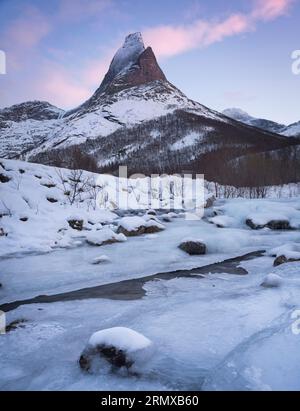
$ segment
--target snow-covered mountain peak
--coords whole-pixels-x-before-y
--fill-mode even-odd
[[[137,63],[139,56],[145,51],[145,47],[143,41],[141,33],[137,33],[129,34],[125,39],[122,47],[118,49],[111,63],[108,71],[104,79],[99,88],[99,92],[104,92],[118,75],[127,73],[133,65]]]
[[[126,37],[122,48],[131,47],[140,47],[144,48],[144,44],[143,40],[142,35],[140,32],[136,32],[128,35]]]
[[[159,87],[161,94],[169,94],[169,84],[163,72],[158,64],[154,52],[150,46],[145,49],[141,33],[135,33],[127,36],[123,45],[116,53],[100,86],[95,92],[92,97],[80,106],[66,113],[64,117],[80,117],[88,112],[102,111],[103,105],[106,111],[113,101],[119,98],[120,93],[127,89],[129,96],[134,88],[138,87],[142,87],[152,84],[155,86],[157,82],[161,82],[165,87]],[[145,100],[150,98],[149,96],[142,94],[140,99]],[[122,99],[125,97],[122,92]]]
[[[253,119],[253,117],[243,110],[238,108],[230,108],[223,110],[222,114],[239,121],[244,121],[245,123],[246,119],[248,121]]]
[[[52,105],[48,102],[35,100],[36,101],[29,101],[19,104],[14,105],[0,110],[0,120],[9,121],[19,122],[29,120],[35,120],[39,121],[56,119],[63,115],[64,110]]]
[[[256,127],[274,133],[280,134],[287,137],[293,137],[300,138],[300,122],[295,123],[287,126],[286,125],[262,118],[257,118],[250,115],[246,112],[238,108],[231,108],[223,110],[222,114],[228,117],[248,125]]]

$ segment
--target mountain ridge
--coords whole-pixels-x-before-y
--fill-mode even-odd
[[[267,131],[274,132],[287,137],[300,137],[300,121],[287,125],[282,124],[274,121],[260,118],[253,117],[246,112],[241,109],[237,108],[230,108],[222,111],[222,113],[228,117],[249,125],[260,128]]]

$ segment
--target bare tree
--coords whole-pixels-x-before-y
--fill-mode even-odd
[[[67,178],[60,169],[56,169],[56,173],[58,177],[60,185],[58,188],[62,190],[71,206],[72,205],[77,202],[81,202],[83,193],[89,191],[92,185],[91,178],[90,176],[84,176],[83,170],[71,170]]]

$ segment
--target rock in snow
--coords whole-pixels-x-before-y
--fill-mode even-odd
[[[201,255],[206,254],[206,246],[202,240],[192,239],[188,239],[190,240],[184,240],[179,246],[180,249],[184,251],[190,255]]]
[[[126,241],[126,237],[122,234],[117,234],[110,229],[108,228],[104,228],[98,231],[89,233],[86,237],[86,240],[88,244],[95,246],[100,246],[117,242],[122,242]]]
[[[278,266],[285,263],[289,262],[293,262],[300,261],[300,253],[296,253],[298,254],[297,256],[295,252],[295,257],[288,257],[285,255],[281,255],[275,258],[273,265],[276,266]]]
[[[261,285],[262,287],[269,288],[276,288],[281,286],[283,279],[278,275],[273,273],[269,273],[271,274],[268,274]]]
[[[115,327],[108,329],[102,330],[95,333],[91,336],[86,347],[82,353],[79,360],[80,367],[85,371],[92,372],[103,371],[108,364],[113,372],[114,371],[121,369],[134,374],[137,372],[139,366],[151,356],[152,348],[152,342],[147,338],[141,334],[131,329],[123,327]]]
[[[292,229],[289,220],[284,218],[280,219],[273,219],[266,222],[262,222],[258,217],[257,219],[253,218],[250,218],[246,219],[246,225],[247,225],[252,229],[261,229],[266,227],[275,230],[288,230]]]
[[[138,236],[138,235],[154,233],[164,230],[165,226],[156,221],[151,219],[147,221],[141,217],[125,217],[120,220],[118,227],[118,233],[122,233],[126,236]]]

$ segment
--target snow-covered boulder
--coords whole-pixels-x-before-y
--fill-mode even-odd
[[[79,364],[82,370],[89,372],[104,372],[108,369],[110,371],[122,371],[128,374],[137,374],[141,365],[151,357],[153,350],[153,345],[151,341],[141,334],[131,329],[123,327],[113,327],[115,328],[105,329],[94,333],[90,338],[87,345],[81,355],[79,360]]]
[[[151,209],[149,210],[148,210],[146,214],[149,215],[151,215],[156,216],[157,214],[155,210]]]
[[[166,228],[162,224],[155,220],[151,219],[147,221],[145,218],[139,217],[125,217],[120,220],[117,231],[118,233],[122,233],[126,236],[138,236],[138,235],[154,233],[164,230]]]
[[[201,255],[206,254],[206,245],[202,240],[198,239],[187,239],[185,240],[184,240],[180,243],[179,248],[184,251],[190,255]]]
[[[126,241],[126,237],[121,233],[117,234],[109,228],[104,228],[102,229],[97,231],[93,231],[87,234],[86,239],[87,243],[94,246],[100,246],[113,243]]]
[[[209,218],[209,220],[208,221],[216,225],[217,227],[222,228],[229,227],[233,225],[234,225],[234,219],[231,217],[224,215],[216,215],[216,216]]]
[[[177,214],[174,212],[171,212],[167,213],[160,215],[160,219],[165,222],[172,222],[173,220],[174,219],[179,217],[179,214]]]
[[[281,286],[283,281],[282,277],[281,277],[278,275],[273,273],[269,273],[271,274],[268,274],[262,283],[261,286],[267,288],[277,288]]]

